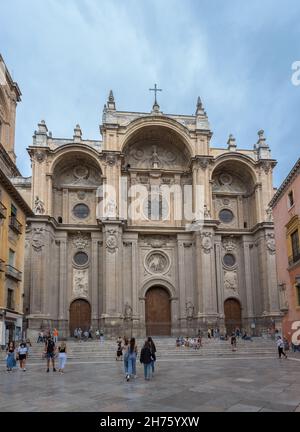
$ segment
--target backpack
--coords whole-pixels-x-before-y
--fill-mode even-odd
[[[48,353],[52,353],[54,350],[55,344],[53,340],[48,340],[47,345],[47,351]]]

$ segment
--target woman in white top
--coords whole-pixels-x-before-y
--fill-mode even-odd
[[[28,349],[25,342],[22,342],[18,348],[17,352],[18,354],[18,359],[20,363],[20,368],[24,370],[22,371],[26,371],[26,362],[28,351]]]

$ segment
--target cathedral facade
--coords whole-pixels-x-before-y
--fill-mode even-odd
[[[98,141],[85,140],[78,124],[71,139],[54,138],[43,120],[38,126],[29,149],[32,165],[32,178],[16,179],[15,185],[33,209],[35,216],[27,219],[24,312],[29,336],[44,327],[58,328],[63,336],[70,336],[76,327],[102,329],[106,335],[132,334],[137,336],[150,335],[174,335],[190,333],[213,326],[228,331],[238,327],[257,335],[272,325],[280,326],[281,317],[276,276],[274,231],[271,211],[268,205],[273,195],[272,170],[276,163],[272,158],[263,131],[259,131],[257,144],[250,150],[238,150],[234,137],[230,136],[226,148],[211,148],[210,141],[212,134],[206,113],[199,98],[195,115],[171,115],[161,112],[156,100],[150,113],[117,111],[112,91],[104,108],[100,131],[103,139]]]

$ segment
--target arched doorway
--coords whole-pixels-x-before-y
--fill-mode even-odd
[[[91,309],[90,305],[88,301],[83,299],[77,299],[71,303],[70,310],[70,317],[69,322],[70,332],[73,336],[75,328],[80,328],[84,331],[89,329],[91,325]]]
[[[241,315],[241,307],[240,303],[237,299],[231,298],[225,301],[224,305],[225,321],[225,325],[227,333],[229,334],[234,331],[237,328],[241,329],[242,322]]]
[[[146,331],[147,335],[155,336],[164,335],[168,336],[171,335],[171,303],[169,294],[166,289],[160,286],[154,286],[149,289],[146,294],[145,305]]]

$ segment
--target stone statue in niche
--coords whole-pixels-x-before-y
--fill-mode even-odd
[[[130,303],[126,302],[125,307],[124,314],[124,318],[128,320],[132,319],[133,312],[132,311],[132,307],[128,304]]]
[[[194,306],[191,301],[187,301],[189,302],[186,302],[186,315],[187,319],[192,319],[194,316]]]
[[[38,196],[36,196],[34,204],[34,213],[37,215],[41,215],[45,213],[45,208],[44,204],[42,200],[40,200]]]
[[[232,271],[226,271],[224,275],[224,285],[225,289],[229,289],[235,291],[237,290],[238,281],[237,280],[237,276],[236,272]]]
[[[268,222],[273,222],[273,218],[272,209],[273,208],[269,207],[266,209],[267,219]]]
[[[117,207],[116,202],[114,198],[109,198],[108,203],[107,201],[105,216],[106,217],[116,218],[117,212]]]
[[[266,242],[267,248],[269,252],[271,255],[275,254],[276,251],[275,236],[272,232],[271,234],[267,234],[266,238]]]
[[[157,149],[157,147],[155,146],[153,146],[153,153],[151,159],[152,168],[157,169],[160,167],[160,160],[158,156]]]

